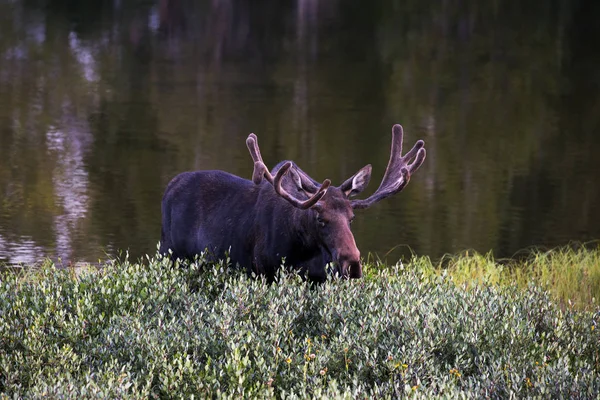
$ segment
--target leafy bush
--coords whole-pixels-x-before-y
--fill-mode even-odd
[[[209,265],[201,259],[185,267],[171,267],[167,261],[159,258],[135,262],[113,262],[103,268],[78,271],[59,269],[49,264],[34,272],[2,273],[0,287],[0,391],[7,396],[44,397],[171,398],[175,397],[262,398],[436,398],[541,396],[547,398],[596,398],[600,393],[600,311],[561,310],[545,293],[535,287],[458,286],[446,276],[438,276],[414,263],[383,269],[359,281],[332,280],[314,287],[293,274],[282,274],[276,284],[269,285],[260,279],[252,279],[221,264]]]

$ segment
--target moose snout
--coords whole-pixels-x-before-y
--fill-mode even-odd
[[[360,253],[357,249],[357,251],[352,253],[341,256],[338,261],[340,269],[340,274],[344,277],[348,277],[351,279],[357,279],[362,277],[362,268],[360,260]]]

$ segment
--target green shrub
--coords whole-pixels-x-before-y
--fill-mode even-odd
[[[2,274],[0,286],[0,391],[9,397],[142,398],[216,397],[221,398],[455,398],[492,397],[597,398],[600,393],[600,310],[562,310],[548,295],[534,285],[522,290],[514,286],[479,285],[468,288],[413,264],[382,269],[359,281],[332,280],[314,287],[293,274],[284,274],[272,286],[259,279],[252,279],[221,264],[209,265],[201,260],[184,267],[172,267],[160,258],[134,262],[114,262],[99,270],[89,269],[79,273],[46,265],[36,272]]]

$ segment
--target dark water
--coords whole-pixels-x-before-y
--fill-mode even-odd
[[[393,262],[410,247],[416,252],[434,257],[470,248],[504,257],[530,246],[552,246],[600,238],[600,24],[600,2],[558,0],[535,6],[511,1],[364,2],[301,0],[286,2],[159,0],[134,1],[0,0],[0,262],[31,262],[45,257],[60,258],[65,262],[98,261],[127,248],[134,257],[155,251],[160,232],[160,204],[163,188],[179,172],[192,169],[221,169],[249,178],[253,168],[244,140],[251,131],[258,135],[265,160],[270,167],[282,159],[292,159],[319,181],[330,177],[337,185],[369,162],[375,168],[368,195],[376,188],[387,164],[392,124],[403,123],[407,143],[425,139],[429,158],[404,191],[359,214],[353,228],[363,255],[372,252]]]

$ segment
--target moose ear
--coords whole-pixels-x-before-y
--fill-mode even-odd
[[[288,172],[288,174],[296,186],[298,190],[301,190],[302,188],[302,183],[301,179],[299,175],[296,171],[295,168],[290,168]]]
[[[362,192],[367,186],[370,180],[371,176],[372,166],[369,164],[361,169],[354,175],[343,183],[340,187],[342,191],[348,198],[356,195]]]

